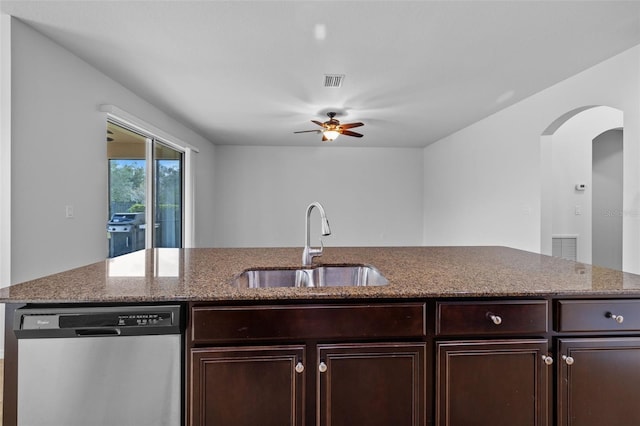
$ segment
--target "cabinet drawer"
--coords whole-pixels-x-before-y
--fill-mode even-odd
[[[622,331],[640,331],[640,300],[632,299],[615,299],[613,300],[562,300],[557,302],[557,330],[561,332]]]
[[[402,304],[279,306],[204,307],[193,307],[191,311],[191,339],[196,344],[251,339],[257,340],[284,339],[296,340],[322,338],[385,338],[419,337],[426,335],[426,307],[424,303],[404,303]]]
[[[437,302],[436,335],[493,335],[543,333],[548,332],[548,301],[537,301],[498,301],[476,302]]]

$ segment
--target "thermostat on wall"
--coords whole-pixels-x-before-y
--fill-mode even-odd
[[[582,183],[580,183],[575,185],[575,189],[579,191],[584,191],[586,188],[586,184]]]

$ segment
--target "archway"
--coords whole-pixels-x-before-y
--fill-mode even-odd
[[[552,243],[552,236],[575,238],[576,246],[575,258],[578,262],[592,263],[592,229],[593,218],[592,214],[593,198],[592,186],[593,148],[592,141],[605,132],[610,130],[623,128],[623,111],[607,106],[584,106],[568,112],[552,122],[541,135],[541,253],[551,255],[553,250]],[[584,185],[583,189],[577,185]]]

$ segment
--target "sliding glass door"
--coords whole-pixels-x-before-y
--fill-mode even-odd
[[[138,131],[108,121],[107,128],[107,151],[109,166],[109,211],[106,227],[110,258],[135,251],[153,247],[183,247],[183,216],[184,154],[168,145]]]
[[[183,153],[156,141],[154,145],[154,214],[155,218],[154,247],[182,247],[183,214]]]

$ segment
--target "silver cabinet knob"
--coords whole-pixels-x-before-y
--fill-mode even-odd
[[[554,361],[552,357],[547,355],[542,355],[543,362],[547,365],[549,366],[553,364]]]
[[[318,365],[318,370],[322,373],[326,372],[328,368],[325,362],[320,362],[319,367]]]
[[[502,319],[500,316],[490,313],[488,313],[487,316],[495,325],[499,325],[502,323]]]
[[[618,324],[622,324],[624,320],[624,317],[621,315],[617,315],[610,312],[609,311],[606,315],[607,317],[612,319],[616,321]]]
[[[298,362],[295,367],[295,371],[298,373],[302,373],[304,370],[304,364],[303,366],[302,362]]]
[[[567,365],[572,365],[574,363],[574,359],[570,356],[564,355],[562,355],[562,359],[564,360]]]

